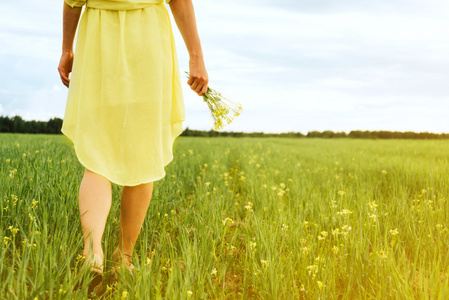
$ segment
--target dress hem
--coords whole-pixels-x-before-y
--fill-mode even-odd
[[[124,184],[119,182],[118,180],[113,179],[113,176],[106,175],[102,172],[99,172],[95,169],[88,167],[80,157],[78,153],[76,144],[75,144],[73,139],[61,128],[61,132],[68,138],[72,141],[77,158],[81,165],[87,169],[97,174],[102,176],[112,183],[122,186],[135,186],[152,182],[158,181],[166,176],[165,167],[172,162],[174,158],[173,151],[174,143],[177,137],[181,135],[184,130],[182,128],[182,123],[186,120],[182,120],[178,122],[172,123],[171,122],[172,128],[175,128],[174,134],[172,136],[171,142],[172,154],[168,161],[164,162],[163,171],[163,175],[157,177],[153,179],[148,179],[141,181],[136,181]]]

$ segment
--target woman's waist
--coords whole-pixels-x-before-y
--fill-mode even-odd
[[[145,8],[146,7],[157,4],[163,4],[164,0],[87,0],[86,7],[90,8],[110,10],[129,10]]]

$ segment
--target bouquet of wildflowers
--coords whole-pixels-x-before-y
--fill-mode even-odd
[[[212,116],[214,120],[214,130],[222,129],[226,125],[231,123],[235,117],[239,116],[242,109],[241,104],[233,102],[227,99],[219,92],[215,90],[208,87],[206,94],[202,96],[204,102],[206,102],[209,107]],[[190,74],[187,72],[185,72],[189,78]]]

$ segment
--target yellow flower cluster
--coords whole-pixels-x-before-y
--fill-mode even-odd
[[[13,235],[14,237],[16,234],[19,230],[19,228],[14,228],[12,225],[8,227],[8,228],[11,232]]]
[[[222,94],[215,90],[208,87],[207,91],[205,95],[203,95],[203,101],[206,102],[211,112],[211,114],[214,120],[214,130],[218,130],[223,128],[227,124],[231,123],[235,117],[239,116],[242,109],[241,104],[235,103],[225,98]],[[185,72],[189,78],[190,76],[189,72]]]
[[[249,244],[250,248],[253,250],[255,250],[257,246],[256,242],[251,241]]]
[[[223,225],[225,226],[229,224],[231,225],[235,223],[234,222],[231,218],[227,217],[223,220],[222,221]]]
[[[253,211],[253,203],[251,202],[246,202],[246,205],[244,206],[246,210],[250,212]]]
[[[319,268],[318,270],[318,265],[314,265],[316,264],[312,265],[311,265],[306,268],[308,272],[309,276],[313,276],[313,280],[316,276],[316,273],[317,275]]]
[[[34,210],[39,202],[40,201],[38,201],[34,199],[32,199],[32,209]]]
[[[325,287],[327,286],[320,281],[317,281],[317,284],[320,291]]]
[[[377,254],[379,258],[381,261],[381,262],[387,259],[388,258],[387,253],[383,250],[381,250],[377,252]]]
[[[305,247],[303,247],[302,250],[304,256],[306,256],[308,254],[309,250],[309,248]]]
[[[390,230],[389,233],[393,236],[399,235],[397,234],[399,233],[397,229],[397,228],[393,230]]]
[[[283,197],[285,193],[289,191],[289,188],[286,188],[286,185],[284,183],[280,183],[278,189],[278,195],[281,199]]]
[[[337,238],[337,237],[341,235],[346,241],[348,238],[348,234],[351,229],[352,231],[352,227],[347,225],[343,225],[340,231],[340,228],[332,229],[331,232],[333,236]]]
[[[17,205],[16,204],[18,200],[18,196],[17,195],[11,194],[11,198],[13,201],[13,205]]]
[[[328,235],[328,232],[326,231],[322,231],[318,237],[318,240],[325,240]]]
[[[347,209],[343,209],[342,211],[338,212],[337,211],[337,215],[341,215],[343,216],[352,214],[352,211],[351,211]]]
[[[10,178],[14,178],[17,172],[17,169],[13,169],[11,170],[10,171],[9,176]]]
[[[333,246],[332,251],[333,251],[335,255],[337,255],[339,251],[339,248],[337,246]]]
[[[121,300],[127,299],[129,295],[129,292],[125,291],[123,291],[121,296]]]

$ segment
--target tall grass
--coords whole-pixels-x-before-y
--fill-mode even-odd
[[[124,278],[108,286],[107,299],[145,299],[149,298],[190,299],[422,299],[449,298],[449,218],[448,213],[449,141],[256,138],[205,138],[179,137],[175,144],[175,159],[166,169],[167,177],[155,183],[152,201],[135,249],[133,263],[136,267],[134,278]],[[73,292],[79,270],[83,243],[77,199],[83,168],[77,160],[71,143],[65,136],[14,134],[1,134],[0,165],[0,297],[10,299],[79,299],[85,296],[87,288]],[[103,239],[104,256],[109,260],[118,241],[121,187],[113,184],[113,202]]]

